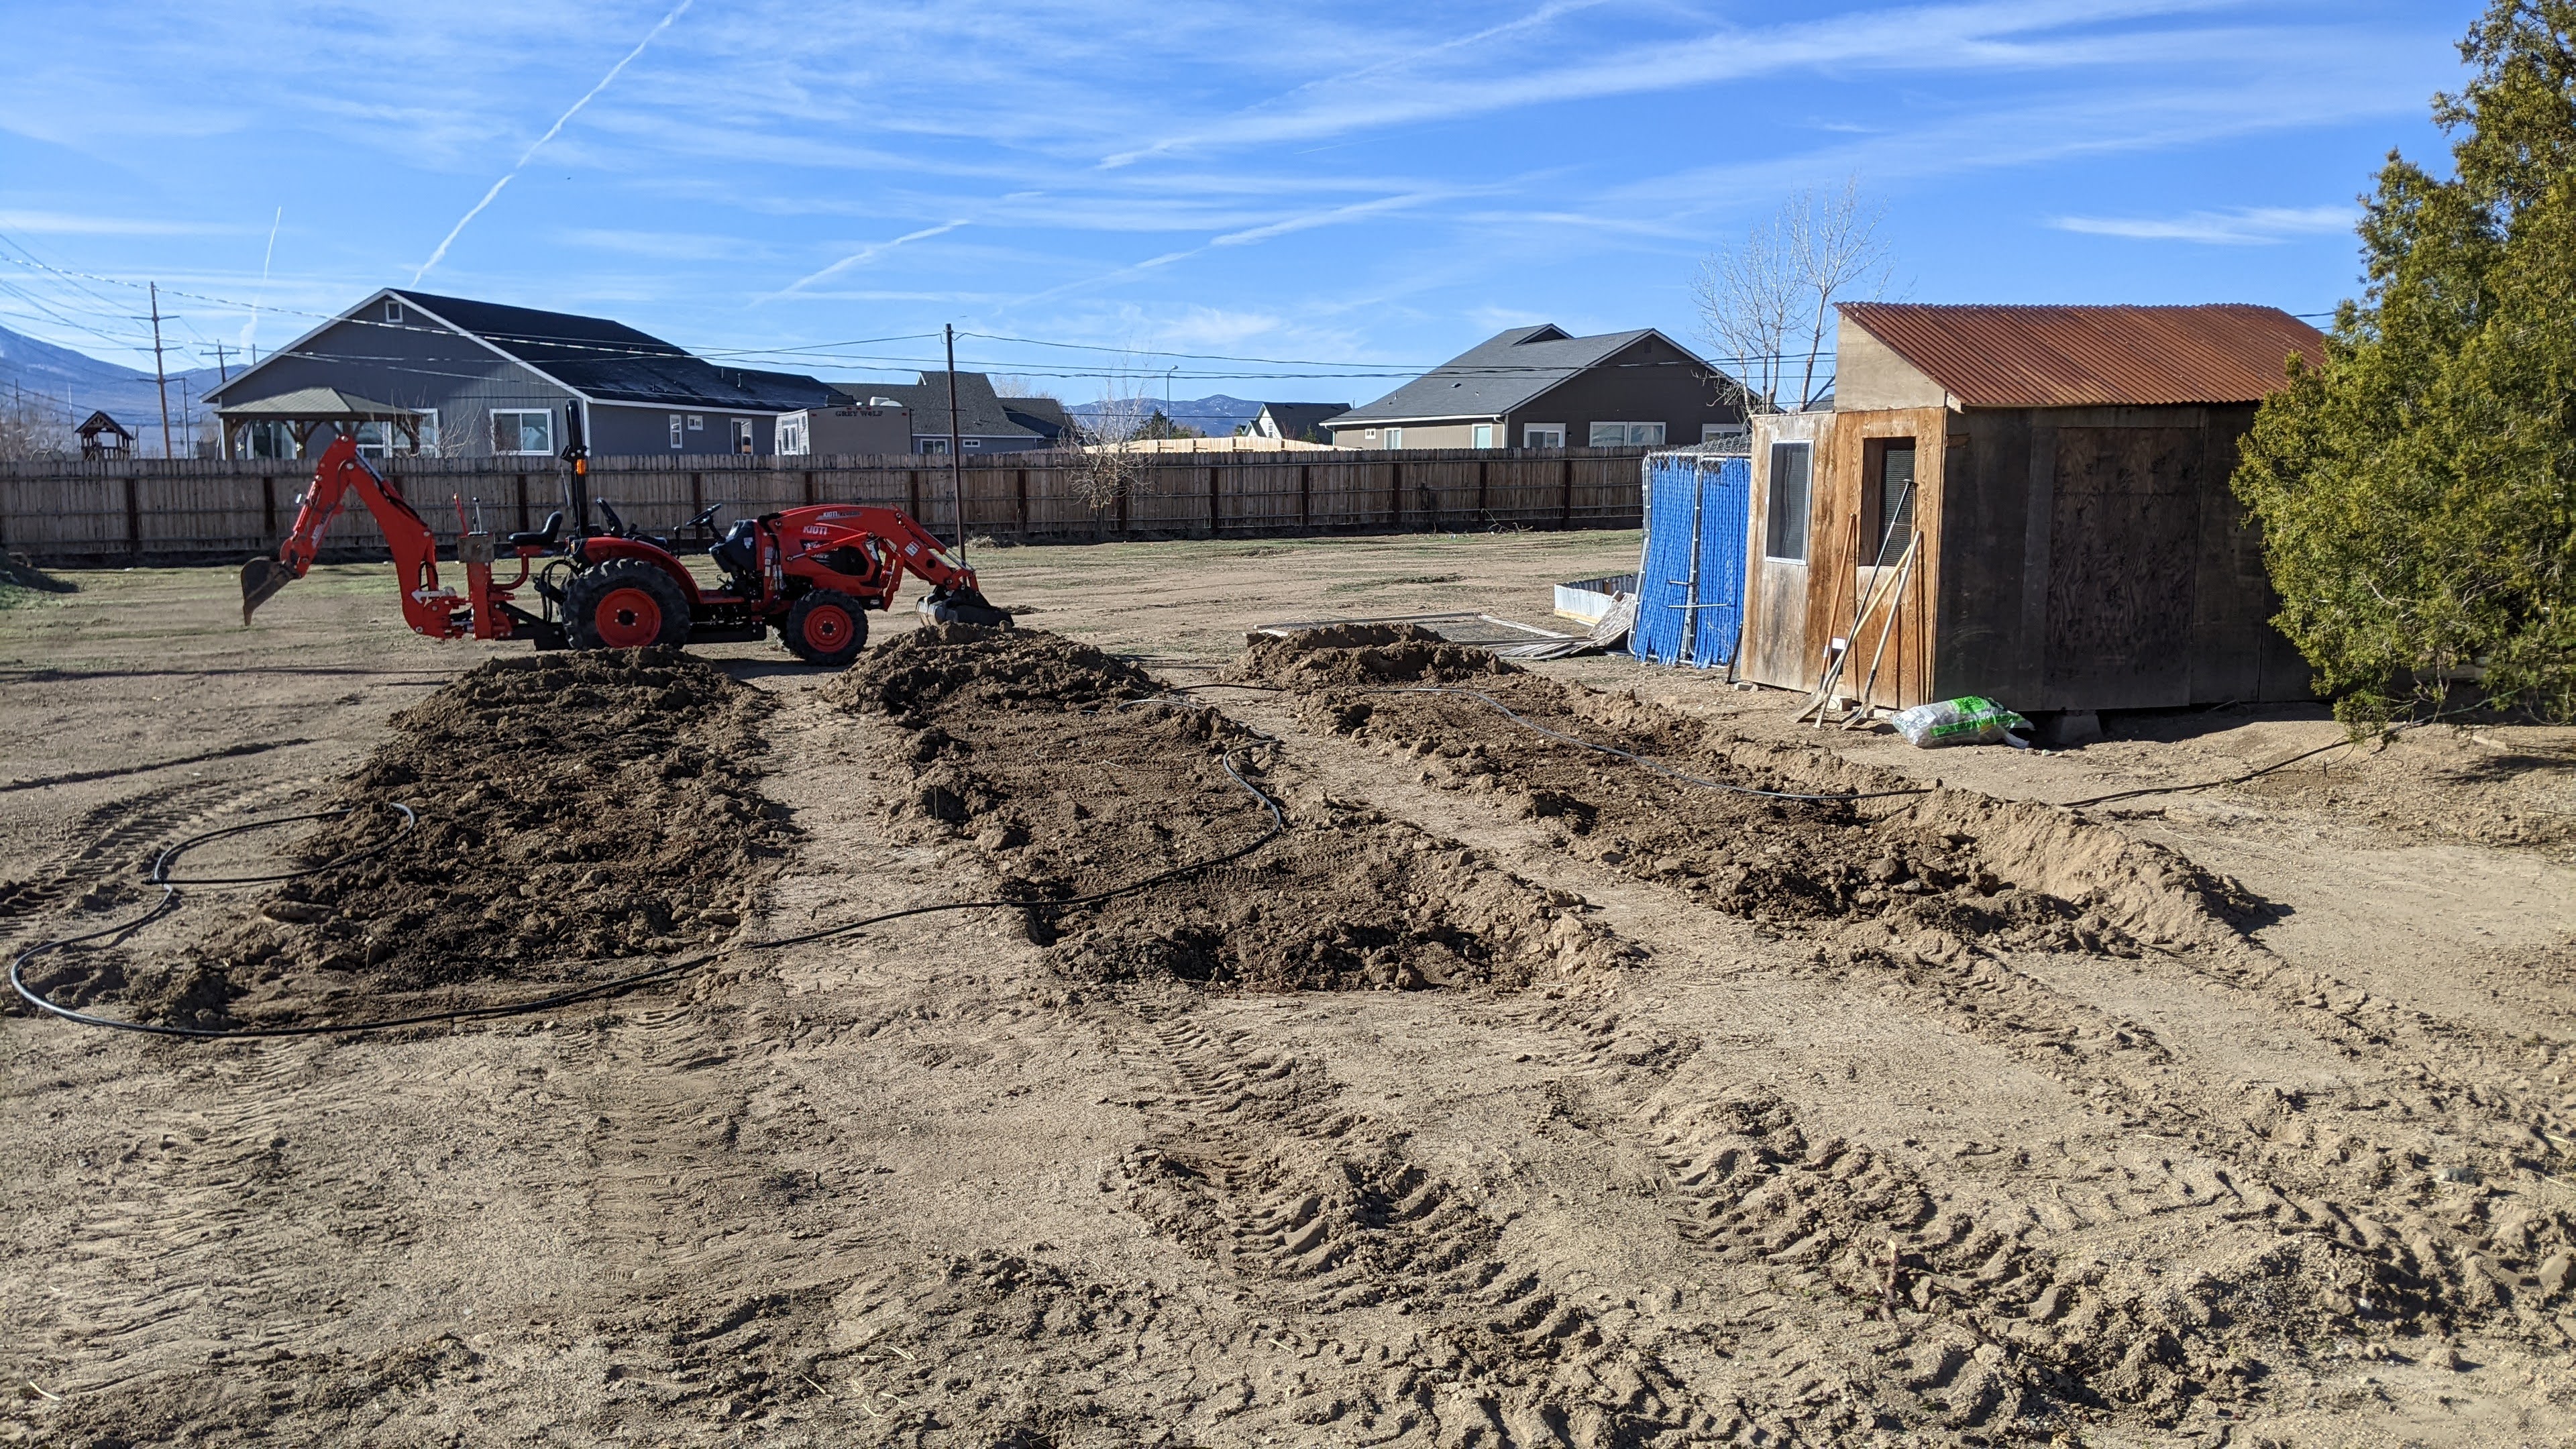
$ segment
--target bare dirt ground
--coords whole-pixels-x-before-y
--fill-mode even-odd
[[[418,832],[384,854],[289,886],[209,891],[110,950],[44,959],[40,974],[95,1009],[200,1024],[291,1024],[530,995],[861,916],[982,897],[1003,906],[723,957],[665,984],[530,1016],[339,1039],[173,1043],[1,1017],[0,1428],[13,1442],[1178,1444],[2555,1444],[2576,1440],[2576,746],[2567,733],[2511,726],[2403,734],[2238,786],[2057,809],[2104,793],[2232,776],[2338,737],[2315,710],[2119,718],[2075,752],[1918,751],[1787,722],[1795,701],[1717,678],[1582,659],[1504,675],[1440,649],[1244,655],[1246,628],[1282,619],[1480,608],[1544,623],[1548,584],[1633,563],[1634,534],[1117,545],[980,556],[988,591],[1037,633],[913,632],[882,620],[870,654],[836,679],[742,645],[685,659],[540,658],[410,637],[380,568],[317,569],[256,628],[216,569],[74,575],[81,591],[0,607],[0,931],[15,948],[148,902],[134,868],[185,834],[387,794],[417,804]],[[332,854],[381,827],[381,811],[192,857],[226,875]],[[1546,741],[1474,692],[1560,731],[1772,797],[1707,790]],[[1166,886],[1079,906],[1065,901],[1260,842]]]

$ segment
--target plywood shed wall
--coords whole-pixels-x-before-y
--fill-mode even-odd
[[[1761,418],[1755,432],[1755,542],[1748,565],[1746,677],[1783,688],[1813,690],[1833,638],[1854,640],[1842,688],[1857,695],[1883,631],[1888,641],[1870,703],[1892,708],[1974,692],[2027,712],[2143,708],[2309,698],[2310,670],[2268,620],[2278,607],[2262,567],[2259,539],[2227,485],[2251,405],[2021,409],[1898,408]],[[1854,624],[1854,610],[1873,578],[1860,523],[1874,442],[1900,436],[1915,440],[1916,508],[1924,550],[1901,595]],[[1805,564],[1766,556],[1775,443],[1805,441],[1814,450]]]

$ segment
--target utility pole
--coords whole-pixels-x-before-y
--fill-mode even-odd
[[[965,560],[967,527],[962,488],[961,443],[953,324],[945,324],[943,328],[946,351],[949,419],[950,467],[952,482],[952,497],[956,515],[956,553],[961,566]]]
[[[151,284],[150,292],[156,363],[156,385],[159,397],[165,460],[173,457],[170,418],[167,403],[167,382],[157,302],[157,282]]]
[[[225,424],[218,413],[217,418],[221,443],[220,452],[226,460],[232,457],[232,435],[230,427]],[[225,345],[219,341],[214,344],[218,356],[219,378],[224,385],[229,381],[225,357]]]

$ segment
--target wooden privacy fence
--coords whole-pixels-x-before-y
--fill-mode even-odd
[[[1093,508],[1077,489],[1081,466],[1067,454],[1021,453],[962,460],[967,534],[1014,542],[1075,542],[1183,536],[1640,527],[1642,449],[1575,449],[1550,451],[1447,450],[1264,454],[1148,455],[1135,460],[1134,482],[1108,507]],[[273,550],[291,525],[312,464],[288,459],[0,463],[0,548],[57,566],[231,560]],[[888,503],[910,512],[943,538],[953,537],[955,510],[946,460],[923,454],[867,457],[608,457],[591,461],[592,493],[637,527],[668,534],[710,504],[724,521],[816,502]],[[502,532],[538,527],[563,501],[563,466],[546,458],[398,458],[379,464],[444,540],[460,531],[460,519]],[[325,559],[384,558],[383,538],[355,500],[331,526]]]

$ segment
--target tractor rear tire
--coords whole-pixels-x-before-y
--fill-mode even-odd
[[[678,583],[656,564],[641,558],[619,558],[578,572],[564,589],[564,613],[573,645],[578,649],[679,648],[686,644],[690,626],[690,606]]]
[[[797,658],[810,665],[837,668],[846,666],[858,656],[866,641],[868,626],[866,615],[857,599],[831,590],[815,590],[802,595],[788,611],[781,630],[782,643]]]

